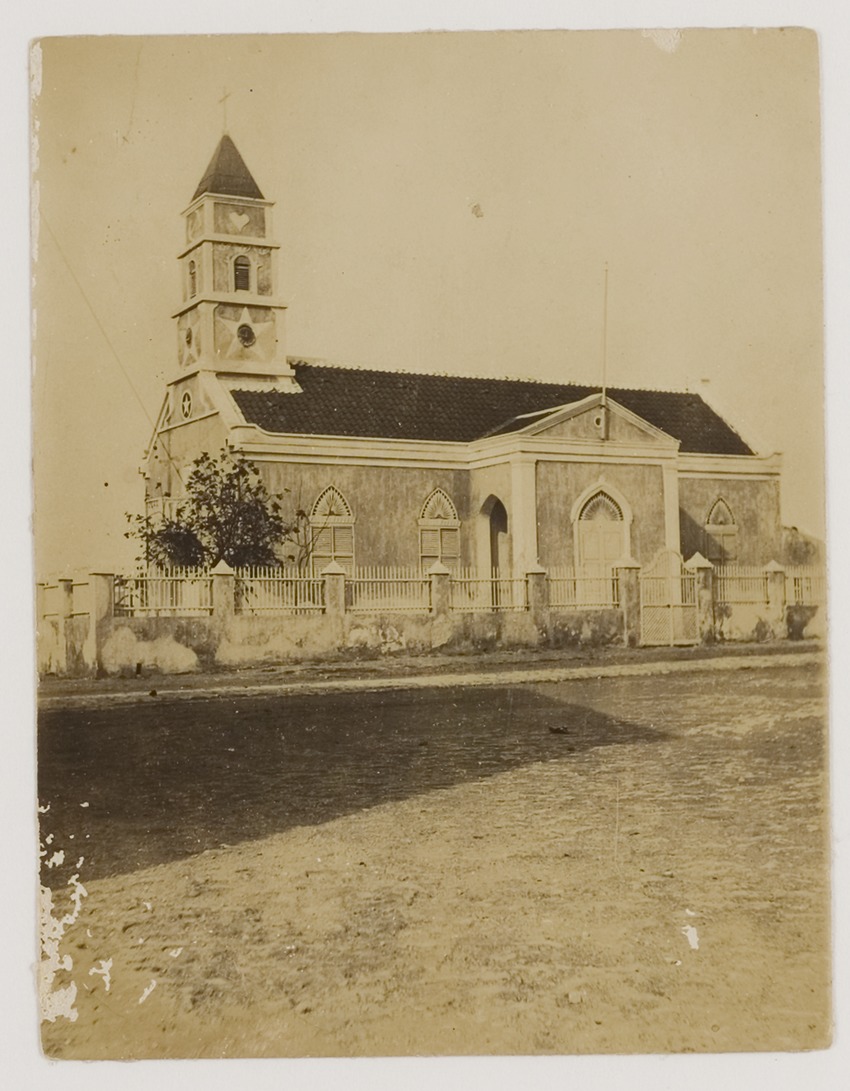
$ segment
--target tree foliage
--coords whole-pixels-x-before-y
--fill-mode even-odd
[[[804,566],[821,563],[824,555],[824,543],[817,539],[806,534],[795,527],[782,527],[782,547],[780,559],[783,564]]]
[[[223,449],[216,458],[204,452],[194,462],[186,483],[185,499],[159,517],[127,515],[131,528],[126,535],[139,541],[146,564],[161,567],[181,566],[211,567],[222,561],[235,568],[246,566],[279,566],[282,558],[299,563],[308,556],[309,524],[305,511],[295,510],[289,518],[285,517],[280,499],[269,494],[254,464],[242,456]]]

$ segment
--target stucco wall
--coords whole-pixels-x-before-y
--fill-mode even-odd
[[[763,480],[740,480],[716,478],[694,478],[680,475],[679,484],[680,523],[682,541],[682,552],[686,559],[696,552],[704,552],[703,525],[714,502],[719,498],[724,499],[731,511],[738,529],[737,538],[738,553],[736,562],[743,565],[760,565],[779,558],[781,543],[780,496],[779,478]]]
[[[249,258],[251,265],[251,291],[266,295],[271,293],[272,276],[271,261],[271,252],[270,248],[247,245],[216,243],[213,252],[213,288],[215,292],[225,293],[234,292],[233,275],[233,263],[237,257],[243,255]]]
[[[221,201],[214,201],[213,229],[218,234],[241,234],[262,238],[265,234],[266,224],[265,207],[247,203],[243,204]]]
[[[341,492],[350,505],[355,518],[355,561],[356,565],[419,565],[419,517],[425,501],[434,488],[442,488],[452,499],[461,521],[461,550],[464,564],[472,564],[468,472],[435,469],[273,463],[256,460],[269,492],[277,494],[290,490],[284,499],[284,510],[304,509],[309,512],[322,491],[332,485]]]
[[[500,568],[511,570],[513,553],[513,521],[514,515],[510,464],[500,464],[470,470],[470,505],[468,537],[472,543],[469,563],[483,572],[489,571],[491,564],[489,516],[495,498],[502,502],[507,514],[507,531],[500,545]]]
[[[538,541],[540,562],[545,567],[576,564],[573,526],[570,520],[571,506],[585,489],[601,481],[600,488],[611,485],[622,494],[631,506],[633,515],[630,546],[632,557],[646,564],[665,544],[664,505],[662,468],[658,465],[604,465],[589,463],[566,463],[539,461],[537,465]]]
[[[596,421],[600,415],[600,407],[593,408],[538,432],[539,437],[547,439],[560,438],[588,441],[598,441],[602,446]],[[618,442],[639,446],[658,441],[647,431],[621,416],[614,410],[609,410],[607,426],[607,443]]]
[[[155,450],[151,452],[147,467],[149,479],[146,485],[148,496],[152,498],[169,495],[174,496],[182,495],[183,486],[178,476],[178,468],[185,481],[191,464],[201,452],[207,452],[214,456],[218,455],[224,444],[227,432],[218,414],[190,421],[185,424],[171,429],[159,435]],[[180,395],[183,389],[189,389],[193,394],[193,407],[199,384],[193,379],[188,379],[185,384],[176,384],[175,393],[177,408],[175,418],[179,419]]]
[[[156,447],[148,458],[147,464],[148,480],[146,485],[147,495],[153,497],[182,495],[183,485],[178,476],[178,468],[184,480],[188,478],[190,468],[194,460],[203,452],[216,456],[225,444],[227,432],[221,418],[217,414],[198,420],[190,420],[157,436]],[[180,421],[180,399],[185,388],[192,394],[192,412],[204,412],[206,405],[205,397],[196,375],[172,387],[172,396],[175,400],[175,408],[172,412],[172,421]],[[158,482],[161,486],[161,491],[156,488]]]
[[[97,623],[97,649],[91,639],[91,621],[89,615],[39,625],[39,669],[42,674],[55,673],[81,677],[101,671],[108,675],[130,675],[142,670],[170,675],[211,669],[297,662],[349,656],[373,657],[396,654],[422,654],[434,649],[457,653],[516,646],[619,643],[623,637],[623,618],[620,609],[553,611],[537,623],[529,611],[454,613],[438,616],[424,612],[329,615],[239,615],[184,618],[166,617],[133,618],[107,616]]]
[[[581,645],[599,646],[622,643],[624,633],[623,612],[619,609],[610,608],[606,609],[571,610],[551,610],[547,633],[548,643],[554,647]]]
[[[64,619],[56,617],[46,618],[42,617],[38,620],[37,629],[37,669],[40,674],[59,674],[64,672],[65,660],[60,641],[64,641]]]

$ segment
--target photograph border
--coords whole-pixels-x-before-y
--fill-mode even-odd
[[[14,887],[6,895],[11,906],[13,970],[4,993],[3,1035],[18,1086],[108,1087],[118,1079],[128,1088],[147,1086],[153,1077],[162,1086],[231,1087],[236,1079],[253,1088],[278,1087],[412,1088],[469,1084],[511,1088],[533,1079],[540,1088],[563,1086],[565,1079],[580,1079],[584,1088],[619,1086],[624,1079],[639,1087],[714,1087],[722,1079],[752,1086],[769,1079],[773,1088],[796,1088],[811,1080],[836,1087],[846,1063],[847,972],[836,981],[834,1046],[822,1053],[643,1057],[363,1059],[340,1061],[173,1061],[84,1064],[46,1061],[40,1054],[36,1016],[34,906],[37,843],[35,821],[34,665],[33,642],[21,639],[21,622],[33,617],[29,422],[23,413],[8,430],[7,452],[11,465],[12,518],[2,544],[6,613],[3,637],[6,723],[11,745],[4,771],[3,807]],[[15,10],[12,29],[4,38],[4,137],[12,163],[3,176],[15,260],[5,264],[4,293],[14,315],[7,373],[7,405],[29,406],[30,310],[29,300],[9,268],[21,269],[29,249],[30,198],[28,153],[30,146],[26,43],[39,36],[72,34],[257,33],[450,29],[520,29],[564,27],[803,25],[813,27],[820,35],[823,88],[827,432],[830,557],[836,557],[850,525],[842,493],[850,449],[842,413],[850,406],[847,370],[850,231],[843,205],[850,187],[850,171],[840,149],[847,144],[848,79],[845,54],[850,15],[826,3],[612,3],[600,4],[494,4],[485,16],[477,4],[409,4],[402,13],[389,4],[332,4],[284,12],[269,0],[251,6],[251,26],[230,5],[209,0],[200,26],[195,11],[179,14],[160,1],[119,16],[108,3],[82,0],[71,11],[59,4],[34,3]],[[842,729],[848,702],[846,672],[835,669],[830,683],[834,873],[834,966],[846,967],[848,808],[842,782],[848,766],[847,733]],[[832,567],[831,616],[850,601],[846,577]],[[834,665],[846,662],[846,637],[834,634],[829,651]]]

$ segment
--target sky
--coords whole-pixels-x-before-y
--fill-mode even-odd
[[[388,369],[601,382],[604,266],[608,263],[608,384],[699,392],[761,453],[784,452],[783,522],[824,536],[820,139],[817,37],[812,32],[793,30],[610,31],[229,37],[119,37],[47,39],[35,48],[42,83],[34,104],[38,199],[33,390],[37,572],[90,567],[111,570],[133,558],[123,514],[143,507],[140,466],[175,359],[181,217],[226,125],[266,197],[274,201],[281,295],[288,304],[288,353],[340,364]]]

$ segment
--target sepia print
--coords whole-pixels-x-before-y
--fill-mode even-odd
[[[34,173],[34,435],[41,937],[39,993],[43,1051],[57,1059],[700,1053],[821,1050],[832,1042],[827,735],[819,65],[817,36],[803,28],[46,39],[32,46]]]

